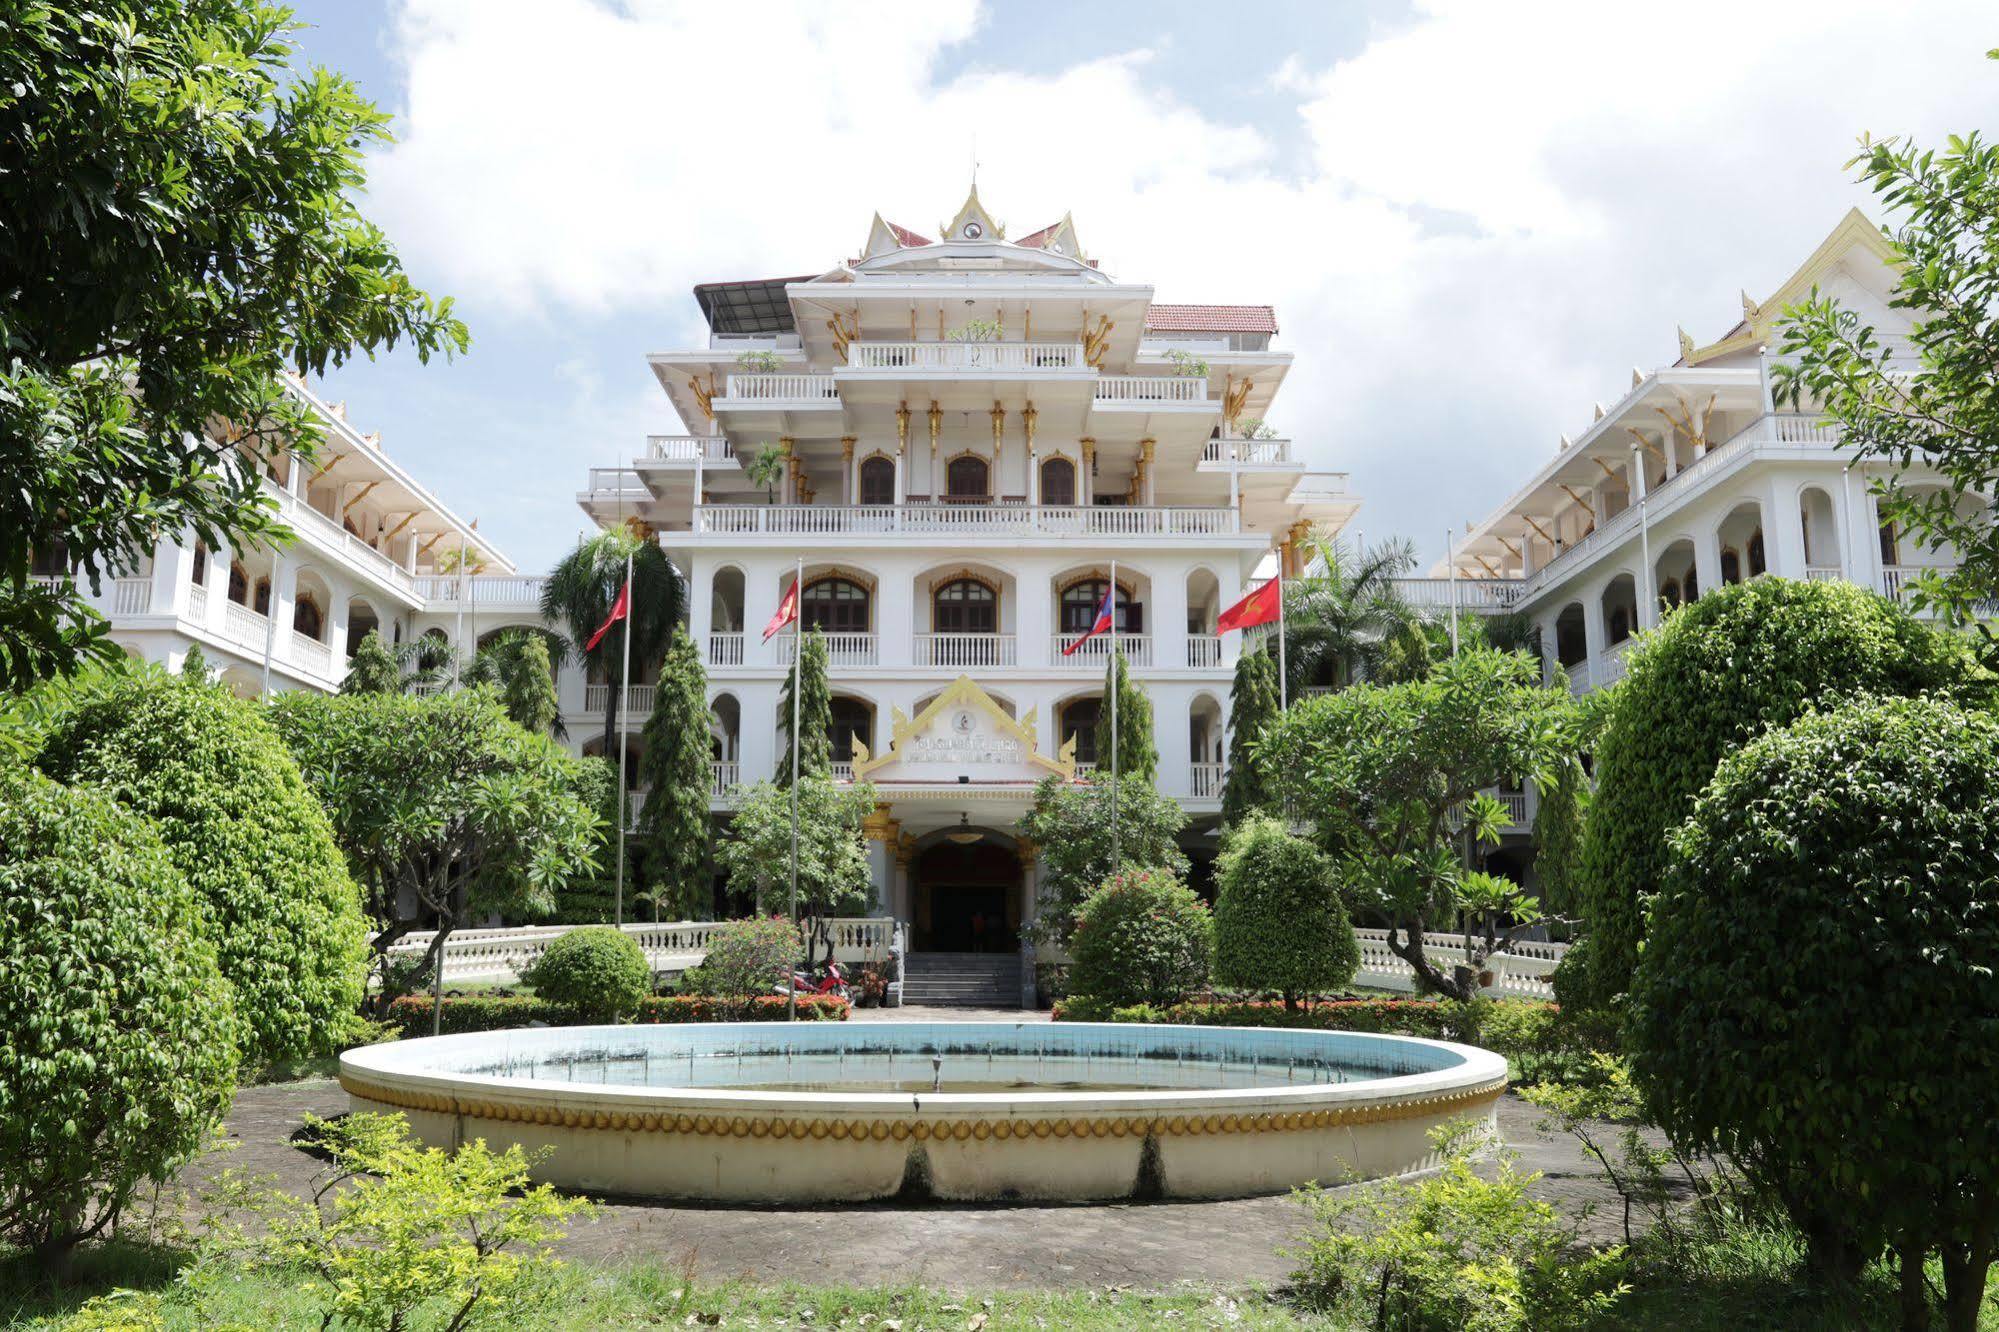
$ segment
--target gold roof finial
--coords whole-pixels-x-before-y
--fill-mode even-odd
[[[1680,353],[1682,359],[1691,360],[1695,350],[1695,345],[1693,340],[1683,327],[1676,326],[1676,330]]]

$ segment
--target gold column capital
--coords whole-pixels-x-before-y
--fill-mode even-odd
[[[896,414],[898,442],[898,457],[906,450],[908,440],[910,413],[906,400],[900,402]]]
[[[1026,837],[1020,837],[1015,840],[1017,857],[1024,871],[1032,872],[1038,857],[1038,844]]]
[[[1023,410],[1021,414],[1028,452],[1031,458],[1035,448],[1036,425],[1038,418],[1038,412],[1031,400]]]
[[[1156,446],[1156,439],[1149,437],[1139,440],[1142,461],[1148,465],[1154,461]]]
[[[842,460],[850,463],[854,455],[857,437],[851,436],[841,436]]]
[[[1079,442],[1084,463],[1094,462],[1096,447],[1096,440],[1092,437],[1082,437]]]
[[[936,400],[931,400],[927,414],[930,436],[934,446],[941,431],[941,424],[943,412]]]

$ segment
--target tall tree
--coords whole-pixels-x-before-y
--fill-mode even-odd
[[[348,80],[321,69],[293,69],[295,22],[286,10],[252,0],[199,0],[193,3],[8,5],[0,57],[0,347],[0,688],[19,691],[35,680],[119,655],[74,582],[30,583],[31,552],[62,559],[93,587],[148,553],[163,534],[189,531],[212,548],[272,538],[285,532],[259,475],[285,451],[309,456],[318,439],[311,417],[284,378],[407,342],[423,359],[467,346],[465,326],[411,283],[385,236],[357,212],[367,155],[387,139],[387,119]]]
[[[677,625],[654,693],[654,708],[645,728],[641,775],[649,793],[639,819],[639,836],[648,887],[656,919],[665,908],[681,919],[712,911],[710,790],[712,769],[705,672],[697,648],[685,628]]]
[[[525,628],[502,633],[478,651],[463,676],[464,683],[491,686],[496,692],[511,719],[524,728],[536,734],[561,733],[560,707],[548,632]]]
[[[1136,778],[1150,783],[1156,776],[1158,762],[1151,704],[1143,689],[1130,678],[1127,662],[1121,650],[1115,651],[1107,664],[1104,699],[1096,729],[1095,742],[1098,768],[1108,776],[1112,770],[1112,753],[1116,753],[1116,770],[1119,778]],[[1115,715],[1110,700],[1115,696]]]
[[[1957,623],[1972,622],[1999,592],[1999,528],[1990,499],[1999,483],[1999,266],[1999,147],[1973,132],[1932,151],[1903,138],[1861,139],[1861,152],[1848,163],[1899,218],[1887,231],[1900,255],[1891,307],[1912,312],[1906,348],[1882,338],[1859,313],[1820,294],[1787,311],[1781,329],[1783,360],[1774,367],[1780,399],[1793,406],[1814,406],[1842,427],[1842,443],[1861,458],[1884,460],[1894,466],[1872,480],[1882,514],[1927,548],[1955,550],[1956,567],[1926,572],[1911,592],[1917,606],[1936,606]],[[1989,653],[1995,644],[1990,624],[1978,623]]]
[[[1415,564],[1414,547],[1405,540],[1385,541],[1363,552],[1313,528],[1305,543],[1306,575],[1288,582],[1285,599],[1286,666],[1290,699],[1300,699],[1308,687],[1327,683],[1338,689],[1364,679],[1378,679],[1389,673],[1409,679],[1426,671],[1431,655],[1419,618],[1396,589],[1395,580],[1408,574]]]
[[[873,894],[861,822],[875,809],[875,788],[866,784],[840,785],[820,776],[802,775],[798,790],[798,903],[800,920],[806,923],[807,961],[812,963],[822,944],[831,952],[830,919],[867,910]],[[728,879],[731,892],[753,894],[759,914],[785,910],[789,888],[792,837],[791,792],[770,782],[758,782],[744,789],[726,836],[715,846],[716,861]]]
[[[778,725],[785,738],[774,780],[779,787],[788,788],[791,782],[792,754],[793,683],[797,680],[799,725],[802,744],[798,757],[800,777],[831,778],[831,704],[828,680],[828,650],[823,634],[815,628],[805,635],[797,671],[786,676],[780,693]]]
[[[340,693],[348,695],[401,693],[403,688],[404,672],[376,630],[371,629],[363,638],[350,661],[348,672],[341,682]]]
[[[1176,799],[1160,795],[1145,777],[1122,777],[1118,783],[1115,852],[1113,848],[1112,793],[1108,770],[1103,768],[1087,782],[1064,782],[1053,776],[1037,785],[1032,805],[1021,823],[1021,832],[1040,849],[1041,881],[1033,933],[1040,939],[1066,943],[1073,929],[1076,910],[1089,893],[1124,870],[1164,869],[1178,878],[1187,874],[1188,862],[1176,843],[1187,817]]]
[[[584,539],[558,563],[544,584],[541,608],[545,620],[565,627],[567,636],[557,635],[564,659],[573,654],[587,666],[596,668],[608,684],[602,740],[604,754],[615,754],[626,634],[631,636],[630,659],[635,678],[661,659],[673,627],[684,618],[686,601],[681,575],[657,544],[620,526]],[[610,614],[625,581],[628,557],[631,561],[633,582],[631,614],[610,627],[594,648],[585,646]]]
[[[1238,660],[1230,698],[1230,735],[1227,772],[1222,804],[1222,820],[1225,826],[1236,826],[1253,813],[1275,809],[1274,788],[1255,749],[1265,727],[1279,712],[1277,665],[1264,650],[1243,653]]]

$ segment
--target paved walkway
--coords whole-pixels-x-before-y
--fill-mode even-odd
[[[1211,1202],[1048,1205],[867,1204],[802,1208],[629,1203],[605,1205],[594,1222],[577,1227],[562,1247],[570,1256],[601,1261],[677,1265],[691,1250],[698,1278],[862,1285],[917,1283],[954,1290],[1127,1286],[1141,1290],[1166,1289],[1184,1280],[1231,1287],[1280,1283],[1292,1266],[1277,1250],[1295,1241],[1305,1213],[1286,1197]],[[303,1188],[318,1164],[289,1144],[305,1113],[332,1115],[347,1110],[346,1097],[332,1080],[314,1080],[244,1089],[238,1095],[226,1128],[237,1147],[215,1163]],[[1593,1202],[1600,1212],[1585,1232],[1606,1241],[1617,1210],[1607,1183],[1567,1136],[1542,1133],[1536,1110],[1508,1094],[1498,1108],[1500,1131],[1523,1168],[1545,1172],[1536,1192],[1574,1215]],[[856,1011],[855,1020],[1046,1020],[1045,1013],[912,1009]]]

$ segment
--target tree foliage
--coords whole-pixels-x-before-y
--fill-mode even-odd
[[[815,629],[803,635],[801,656],[795,672],[788,672],[780,689],[777,726],[784,739],[773,781],[780,787],[789,788],[792,778],[792,754],[793,691],[797,687],[798,729],[803,741],[797,757],[800,777],[831,778],[831,702],[828,681],[828,648],[823,633]]]
[[[1218,984],[1254,991],[1276,991],[1291,1010],[1301,998],[1334,990],[1351,982],[1360,962],[1358,943],[1340,896],[1336,863],[1316,846],[1294,834],[1279,820],[1261,814],[1231,828],[1217,864],[1214,974]]]
[[[1157,868],[1134,868],[1112,876],[1086,897],[1077,912],[1069,946],[1073,960],[1068,979],[1071,992],[1111,1005],[1173,1004],[1207,983],[1213,944],[1213,923],[1208,908],[1173,872]]]
[[[1860,153],[1848,163],[1898,220],[1888,231],[1899,254],[1890,307],[1911,312],[1906,348],[1883,338],[1859,313],[1820,293],[1785,312],[1775,373],[1780,397],[1794,406],[1817,406],[1842,428],[1842,443],[1860,456],[1893,464],[1870,472],[1881,512],[1926,548],[1954,552],[1955,566],[1928,572],[1912,589],[1917,605],[1935,605],[1959,622],[1973,621],[1999,592],[1999,528],[1990,501],[1999,480],[1999,303],[1999,148],[1973,131],[1933,151],[1902,138],[1862,139]]]
[[[685,618],[686,591],[680,574],[656,542],[642,538],[630,529],[620,526],[580,540],[576,548],[555,565],[544,584],[541,609],[544,620],[567,631],[556,638],[563,659],[573,655],[609,684],[602,738],[603,753],[615,752],[625,654],[625,635],[630,633],[630,659],[634,680],[661,660],[673,627]],[[630,614],[611,626],[594,649],[585,646],[609,616],[625,582],[629,559],[633,586]]]
[[[180,872],[208,904],[209,931],[225,977],[234,989],[246,1057],[276,1060],[338,1049],[363,994],[367,921],[328,819],[260,707],[205,683],[148,671],[81,707],[52,732],[38,759],[43,770],[66,784],[95,786],[154,824]]]
[[[487,913],[546,914],[554,907],[554,895],[570,878],[591,870],[599,817],[585,795],[592,785],[585,761],[572,758],[545,735],[530,734],[511,721],[491,693],[477,690],[427,697],[392,695],[318,696],[293,692],[271,704],[271,717],[329,815],[376,927],[375,958],[412,930],[434,919],[437,927],[425,965],[434,967],[452,928],[467,916]],[[394,999],[394,985],[383,985],[382,1002]]]
[[[1305,576],[1286,581],[1285,593],[1286,667],[1290,700],[1302,699],[1306,687],[1325,684],[1338,688],[1366,679],[1414,678],[1427,668],[1431,654],[1418,617],[1397,591],[1395,581],[1415,567],[1414,547],[1406,541],[1386,541],[1366,551],[1354,549],[1314,527],[1304,543]]]
[[[1496,843],[1509,818],[1487,789],[1528,779],[1543,787],[1565,754],[1563,721],[1568,692],[1540,687],[1537,665],[1522,655],[1471,647],[1437,665],[1424,680],[1392,685],[1360,684],[1295,705],[1267,729],[1260,750],[1290,808],[1316,824],[1319,839],[1340,863],[1340,879],[1357,907],[1386,917],[1389,946],[1412,966],[1422,984],[1455,999],[1474,999],[1485,962],[1539,916],[1515,883],[1469,868],[1472,850]],[[1427,956],[1422,939],[1427,928],[1463,928],[1465,955],[1446,973]]]
[[[1136,777],[1122,778],[1117,795],[1116,838],[1113,834],[1111,786],[1107,770],[1083,782],[1066,783],[1051,775],[1036,787],[1033,804],[1020,823],[1020,832],[1037,846],[1042,872],[1034,931],[1044,941],[1067,943],[1077,910],[1089,892],[1124,869],[1159,868],[1177,878],[1186,875],[1189,862],[1176,843],[1187,817],[1177,801],[1160,795],[1147,780]]]
[[[1627,657],[1626,677],[1613,693],[1596,756],[1597,789],[1584,833],[1577,887],[1586,939],[1563,963],[1563,1001],[1605,1005],[1623,990],[1637,958],[1645,899],[1659,884],[1666,855],[1665,834],[1685,818],[1722,757],[1768,728],[1788,723],[1813,704],[1860,692],[1895,695],[1959,689],[1982,693],[1986,679],[1962,641],[1923,625],[1892,603],[1850,584],[1765,578],[1712,591],[1674,614]]]
[[[543,998],[579,1013],[588,1021],[611,1022],[631,1014],[652,991],[652,970],[641,946],[622,930],[608,926],[583,926],[560,935],[520,975]]]
[[[698,649],[684,627],[676,626],[655,691],[653,712],[645,725],[641,777],[649,793],[639,818],[639,838],[647,886],[656,920],[663,910],[674,918],[691,918],[712,913],[710,796],[712,777],[710,720],[705,673]]]
[[[1221,812],[1223,825],[1236,826],[1257,812],[1268,812],[1274,806],[1274,785],[1256,753],[1255,745],[1269,721],[1277,715],[1279,708],[1277,667],[1266,651],[1245,652],[1238,658],[1230,698],[1230,734],[1227,770]]]
[[[1734,1157],[1783,1200],[1829,1269],[1853,1269],[1885,1244],[1914,1267],[1916,1327],[1928,1326],[1921,1293],[1924,1256],[1941,1254],[1949,1327],[1977,1327],[1986,1271],[1999,1252],[1999,998],[1999,721],[1939,699],[1861,699],[1769,732],[1722,762],[1672,842],[1630,992],[1634,1070],[1659,1121],[1680,1143]]]
[[[806,952],[798,927],[783,916],[759,916],[722,924],[710,937],[704,960],[688,977],[687,987],[725,997],[743,999],[772,993],[775,984],[802,964]]]
[[[0,172],[0,469],[0,686],[18,691],[37,678],[118,654],[75,586],[28,583],[31,551],[60,552],[90,585],[130,567],[164,535],[190,531],[212,549],[282,532],[274,502],[260,492],[259,462],[287,449],[309,455],[318,438],[308,410],[284,378],[407,342],[421,358],[464,349],[467,335],[445,301],[433,301],[410,282],[384,235],[357,212],[367,155],[387,139],[387,118],[339,75],[293,68],[295,23],[283,9],[250,0],[204,0],[189,4],[11,5],[0,50]],[[233,440],[210,434],[221,421]]]
[[[339,687],[342,694],[390,694],[403,692],[404,673],[377,630],[371,629],[364,637],[349,661],[349,668]]]
[[[802,777],[797,788],[798,917],[814,925],[808,942],[832,948],[828,922],[834,917],[860,915],[868,909],[874,893],[861,824],[876,806],[875,788],[864,783],[844,785],[820,777]],[[726,836],[715,846],[715,858],[735,893],[752,892],[759,912],[787,909],[790,880],[792,836],[792,791],[767,781],[743,788]]]
[[[1121,649],[1112,654],[1106,669],[1104,701],[1096,726],[1095,741],[1098,767],[1108,775],[1114,770],[1120,779],[1130,777],[1150,783],[1156,776],[1158,756],[1154,738],[1153,710],[1145,691],[1130,676],[1127,662]]]
[[[493,688],[511,720],[533,734],[560,734],[560,710],[554,663],[549,649],[552,636],[545,631],[521,628],[503,632],[479,650],[461,678],[465,684]]]
[[[237,1031],[232,994],[220,972],[206,922],[207,905],[182,875],[148,822],[94,790],[63,787],[27,769],[0,764],[0,1240],[56,1254],[113,1224],[134,1190],[147,1181],[161,1181],[196,1153],[228,1107],[234,1088]]]

